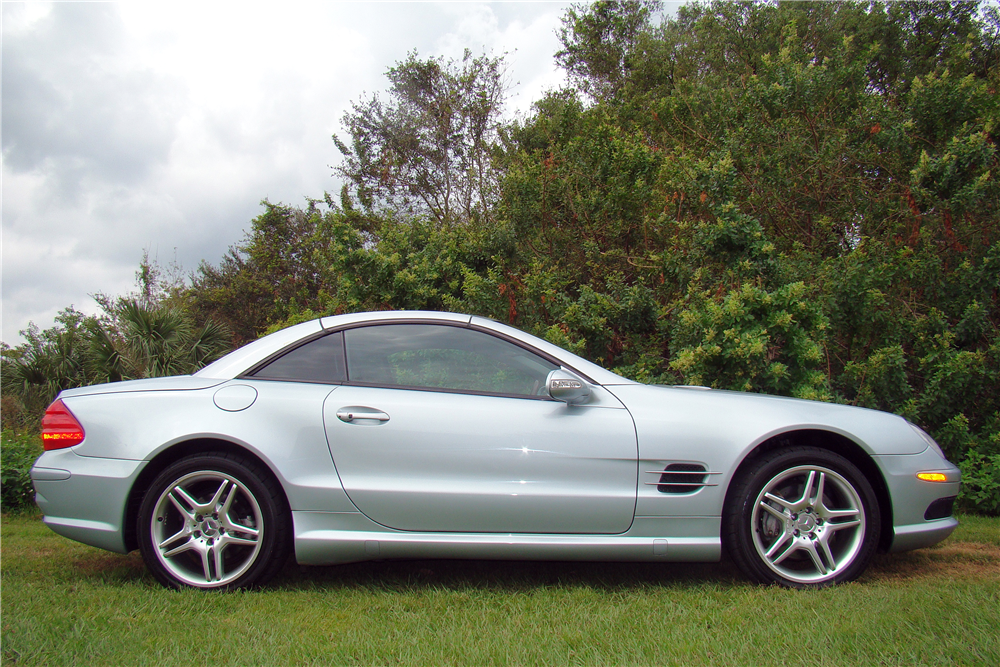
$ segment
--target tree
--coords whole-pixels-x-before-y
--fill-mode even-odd
[[[111,312],[111,321],[107,323],[96,323],[89,337],[90,348],[85,362],[89,367],[94,381],[110,382],[151,377],[159,377],[192,373],[230,351],[230,333],[226,327],[211,320],[198,327],[190,317],[179,309],[145,304],[136,299],[122,298],[116,302]]]
[[[59,313],[52,328],[43,331],[32,323],[22,332],[25,342],[14,348],[3,345],[0,372],[4,402],[4,425],[29,423],[40,418],[46,407],[61,390],[88,384],[94,380],[87,361],[90,337],[97,323],[97,317],[87,316],[70,306]]]
[[[368,102],[354,103],[342,121],[351,139],[349,147],[335,135],[334,140],[345,159],[335,172],[346,180],[341,202],[345,210],[353,209],[355,197],[368,213],[402,216],[426,215],[442,226],[467,223],[488,217],[496,200],[500,175],[492,155],[499,141],[504,100],[507,84],[502,57],[472,57],[468,50],[460,63],[440,58],[419,59],[415,52],[386,72],[391,83],[388,102],[374,95]]]
[[[563,17],[559,35],[563,48],[555,54],[556,60],[570,75],[572,82],[582,91],[595,100],[610,100],[620,95],[632,72],[641,62],[640,44],[644,35],[650,33],[652,16],[662,8],[660,0],[600,0],[591,4],[572,6]]]
[[[1000,121],[1000,11],[950,3],[693,2],[656,26],[655,2],[637,1],[576,6],[564,16],[560,59],[576,87],[550,92],[524,120],[501,127],[502,59],[422,60],[414,55],[389,70],[389,96],[356,104],[344,118],[351,142],[337,171],[348,182],[338,204],[329,195],[302,208],[269,204],[217,268],[204,263],[187,293],[141,289],[139,295],[229,323],[239,344],[279,327],[331,313],[404,308],[469,312],[512,323],[629,377],[646,382],[689,383],[839,401],[897,412],[930,430],[984,495],[999,476],[1000,420],[1000,156],[996,148]],[[95,366],[73,362],[90,330],[110,332],[102,363],[124,378],[171,365],[177,321],[110,300],[104,320],[63,324],[64,332],[35,332],[35,347],[4,351],[4,357],[59,383],[92,376]]]
[[[320,289],[319,275],[313,262],[314,236],[319,218],[318,203],[313,201],[305,210],[264,201],[265,211],[251,222],[251,227],[242,242],[232,245],[217,267],[203,261],[194,277],[189,294],[191,309],[199,321],[216,320],[225,324],[232,333],[234,345],[238,346],[256,339],[274,322],[286,320],[294,304],[312,305]]]

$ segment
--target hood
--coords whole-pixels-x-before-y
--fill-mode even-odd
[[[608,387],[631,411],[639,430],[648,426],[652,431],[679,435],[685,433],[696,439],[755,444],[784,432],[800,430],[825,430],[845,436],[872,454],[916,454],[929,446],[901,416],[859,407],[778,396],[692,387],[639,385]]]

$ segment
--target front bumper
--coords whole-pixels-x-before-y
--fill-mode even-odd
[[[874,457],[883,472],[892,500],[892,519],[893,537],[889,552],[898,552],[931,546],[945,539],[958,526],[958,521],[952,516],[930,519],[925,518],[929,508],[942,499],[958,496],[961,474],[958,468],[938,455],[933,449],[928,448],[919,454],[911,455],[884,455]],[[945,482],[922,481],[916,477],[918,472],[942,472],[945,476]]]

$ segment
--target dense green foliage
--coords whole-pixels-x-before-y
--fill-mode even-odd
[[[30,469],[42,451],[41,439],[36,435],[19,435],[4,429],[0,434],[0,508],[4,513],[20,511],[34,506],[34,491],[30,476]]]
[[[660,22],[656,1],[582,4],[565,14],[558,59],[575,87],[549,93],[526,119],[500,126],[503,59],[468,57],[460,63],[412,56],[389,70],[390,97],[356,104],[343,120],[351,141],[338,141],[347,186],[338,201],[329,195],[302,208],[270,203],[219,265],[203,264],[181,300],[196,322],[214,318],[230,327],[236,345],[288,324],[328,313],[407,308],[472,312],[512,323],[630,377],[647,382],[684,383],[836,401],[896,412],[929,430],[966,474],[962,501],[982,511],[1000,513],[1000,192],[996,141],[1000,116],[1000,15],[995,5],[971,3],[694,3]]]

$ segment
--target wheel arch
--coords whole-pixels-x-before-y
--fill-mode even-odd
[[[760,456],[775,450],[795,446],[810,446],[836,453],[854,464],[865,476],[871,485],[877,499],[880,514],[882,518],[878,548],[881,553],[887,551],[892,541],[893,535],[892,505],[885,478],[870,454],[856,442],[839,433],[821,429],[812,428],[794,430],[774,435],[761,442],[746,454],[735,471],[728,487],[723,505],[724,518],[732,504],[732,495],[739,480]]]
[[[279,478],[265,460],[249,448],[225,439],[208,437],[198,437],[176,443],[160,452],[150,460],[140,473],[130,491],[125,507],[122,526],[125,546],[129,552],[138,548],[138,519],[139,509],[145,494],[153,480],[165,469],[177,461],[188,456],[208,452],[221,452],[239,455],[250,459],[259,464],[261,469],[269,475],[284,496],[286,511],[289,505],[287,494]]]

